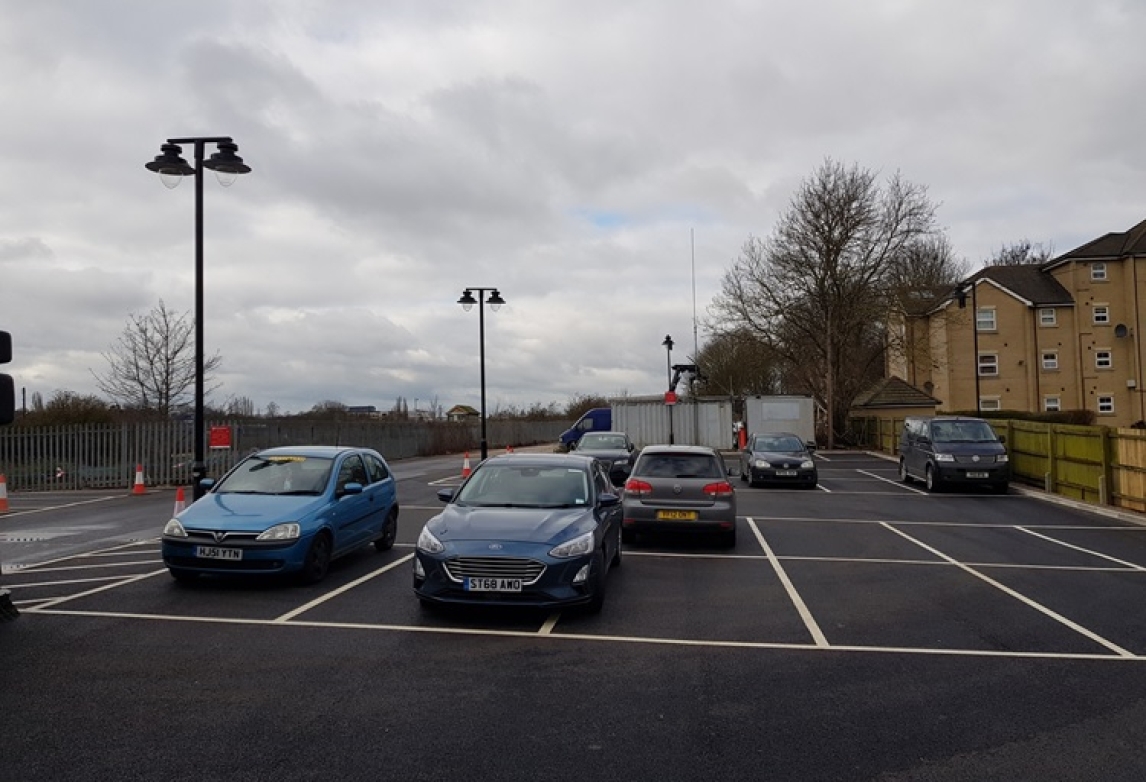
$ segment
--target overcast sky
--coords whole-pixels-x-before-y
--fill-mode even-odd
[[[666,380],[665,334],[675,338],[674,364],[693,353],[694,330],[747,237],[769,235],[799,183],[827,158],[925,185],[957,254],[976,268],[1001,246],[1027,238],[1061,253],[1107,232],[1124,230],[1144,219],[1146,4],[1136,0],[460,0],[197,0],[0,0],[0,327],[14,334],[16,394],[99,393],[93,378],[129,320],[163,303],[180,314],[194,310],[194,181],[169,191],[144,166],[169,136],[230,135],[253,172],[227,188],[205,175],[205,345],[223,358],[214,404],[236,396],[297,413],[325,400],[390,409],[399,396],[420,407],[479,403],[478,314],[456,304],[465,286],[498,286],[508,305],[485,316],[488,409],[567,402],[577,394],[663,393]]]

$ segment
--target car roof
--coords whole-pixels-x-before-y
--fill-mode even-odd
[[[799,436],[791,432],[763,432],[759,433],[752,434],[753,437],[794,437],[800,440]]]
[[[552,467],[565,465],[569,467],[586,468],[596,460],[590,456],[572,453],[568,454],[560,453],[512,453],[494,456],[487,459],[481,464],[511,464],[515,466],[527,466]]]
[[[626,433],[622,431],[608,430],[595,430],[586,432],[581,436],[594,435],[600,435],[623,436],[627,437]]]
[[[715,449],[706,446],[684,445],[652,445],[641,449],[642,456],[646,454],[680,453],[685,454],[708,455],[717,455]]]
[[[333,458],[344,453],[366,451],[372,451],[370,449],[348,446],[310,445],[300,445],[298,446],[279,446],[258,451],[256,455],[263,456],[290,455]]]

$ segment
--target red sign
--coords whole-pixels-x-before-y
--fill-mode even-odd
[[[664,401],[666,405],[674,405],[678,402],[677,394],[673,391],[669,391],[665,393]]]
[[[230,449],[232,446],[232,434],[230,426],[211,426],[209,429],[209,447],[213,449]]]

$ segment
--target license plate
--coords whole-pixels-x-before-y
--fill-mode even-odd
[[[488,578],[468,577],[465,581],[465,591],[472,591],[497,592],[522,592],[522,580],[510,578]]]
[[[990,473],[984,472],[967,472],[966,475],[968,479],[987,479]]]
[[[795,470],[777,470],[775,474],[778,477],[796,477],[799,473]]]
[[[698,513],[695,511],[671,510],[661,510],[657,511],[656,518],[659,520],[680,520],[689,521],[698,519]]]
[[[206,559],[229,560],[237,561],[242,559],[242,549],[201,546],[197,546],[195,553],[197,557]]]

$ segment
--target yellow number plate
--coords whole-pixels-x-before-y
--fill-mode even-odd
[[[657,520],[678,520],[689,521],[698,519],[698,513],[694,511],[661,510],[656,513]]]

